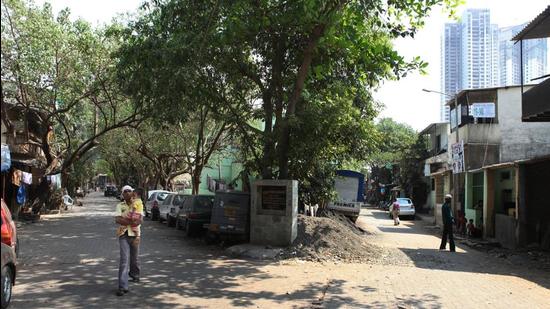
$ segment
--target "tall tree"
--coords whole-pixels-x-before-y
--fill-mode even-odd
[[[4,109],[5,103],[13,104],[28,110],[39,110],[42,127],[53,128],[56,137],[51,139],[51,131],[47,132],[36,141],[29,141],[42,147],[48,162],[48,173],[60,172],[67,174],[74,163],[83,158],[87,152],[97,146],[99,137],[112,130],[122,127],[135,125],[142,120],[141,107],[132,106],[127,98],[120,92],[114,77],[114,66],[117,60],[111,56],[119,43],[119,38],[114,36],[117,25],[113,25],[104,29],[92,29],[88,23],[82,20],[71,21],[69,11],[64,9],[55,16],[49,4],[38,7],[31,2],[16,0],[2,1],[2,30],[1,34],[2,66],[2,104]],[[3,115],[3,120],[9,127],[9,122]]]
[[[229,112],[241,133],[251,141],[259,140],[261,144],[259,151],[257,145],[250,145],[249,152],[254,155],[254,161],[263,178],[287,178],[296,174],[288,170],[296,159],[292,139],[300,135],[293,132],[301,122],[299,110],[307,110],[315,106],[310,97],[320,92],[324,93],[323,102],[358,96],[368,102],[363,106],[372,106],[372,101],[364,89],[372,90],[381,80],[401,77],[412,69],[422,69],[427,65],[418,58],[407,61],[393,50],[391,39],[403,36],[413,36],[432,6],[443,3],[452,7],[457,1],[451,0],[375,1],[350,0],[330,1],[310,0],[281,2],[271,1],[233,1],[229,2],[170,0],[172,1],[147,3],[143,17],[133,23],[128,31],[127,43],[121,51],[120,73],[130,93],[144,103],[154,101],[162,107],[177,104],[192,106],[205,103],[194,96],[194,100],[184,99],[199,91],[206,92],[209,104],[215,102]],[[373,118],[360,107],[349,108],[348,113],[363,113],[364,121]],[[262,121],[262,131],[249,125],[254,119]],[[332,141],[333,149],[346,148],[338,141]]]

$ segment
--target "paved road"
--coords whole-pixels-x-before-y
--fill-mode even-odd
[[[394,249],[395,258],[404,262],[397,266],[388,266],[382,261],[376,264],[323,264],[300,261],[267,262],[232,259],[216,246],[205,246],[200,239],[187,239],[182,232],[156,222],[146,221],[143,226],[142,255],[143,279],[141,283],[131,285],[131,292],[123,297],[116,297],[118,254],[118,244],[114,236],[113,212],[116,200],[93,193],[84,200],[84,207],[76,207],[72,212],[48,217],[38,223],[23,225],[19,230],[22,243],[22,262],[14,291],[13,308],[220,308],[241,307],[264,308],[483,308],[544,308],[550,298],[550,274],[528,269],[461,247],[456,254],[436,251],[440,239],[427,233],[419,221],[407,222],[396,228],[383,212],[365,209],[358,223],[376,234],[368,237],[372,242]]]

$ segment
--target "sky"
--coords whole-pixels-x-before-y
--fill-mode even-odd
[[[417,55],[429,63],[427,76],[414,73],[398,81],[391,81],[384,83],[374,97],[385,105],[385,109],[381,113],[380,117],[390,117],[399,122],[407,123],[417,130],[422,130],[431,123],[440,122],[440,95],[433,93],[422,92],[423,88],[431,90],[441,91],[440,80],[440,40],[443,28],[444,22],[455,22],[448,18],[448,14],[443,13],[441,7],[433,10],[423,29],[418,32],[414,39],[408,38],[395,41],[394,45],[399,53],[409,59]],[[489,8],[491,12],[491,22],[501,27],[518,25],[532,20],[550,4],[548,0],[468,0],[459,8],[457,16],[461,16],[462,11],[467,8]]]
[[[397,51],[407,59],[411,59],[415,56],[419,56],[429,64],[426,75],[412,73],[397,81],[386,81],[375,94],[374,98],[384,104],[384,108],[379,117],[390,117],[399,122],[405,123],[417,130],[421,130],[434,122],[439,122],[440,109],[440,96],[436,94],[423,92],[422,88],[440,91],[440,39],[444,22],[455,22],[439,7],[435,7],[426,21],[425,27],[418,32],[415,37],[396,40],[394,44]],[[463,5],[459,8],[457,16],[461,15],[462,11],[467,8],[489,8],[491,12],[491,22],[501,27],[511,26],[521,24],[532,20],[549,5],[549,0],[465,0]],[[73,17],[80,17],[96,25],[110,22],[116,15],[135,11],[143,1],[139,0],[96,0],[92,1],[76,0],[50,0],[54,13],[66,7],[70,8]],[[45,0],[37,0],[36,4],[43,4]],[[550,69],[550,52],[548,64]]]

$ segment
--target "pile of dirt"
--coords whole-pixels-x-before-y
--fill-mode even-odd
[[[279,258],[284,259],[298,258],[304,260],[320,262],[379,262],[390,254],[386,249],[369,243],[366,237],[367,233],[353,224],[350,220],[343,216],[332,213],[326,213],[327,217],[309,217],[301,215],[298,216],[298,235],[292,246],[286,248],[280,253]]]

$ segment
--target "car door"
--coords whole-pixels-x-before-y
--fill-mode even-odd
[[[182,195],[178,194],[173,197],[170,208],[168,214],[168,216],[175,218],[176,217],[179,210],[180,210],[180,206],[182,206],[184,202],[184,195]]]
[[[166,214],[169,212],[169,209],[172,203],[172,200],[174,196],[175,195],[171,194],[167,196],[166,197],[162,203],[160,204],[159,209],[161,217],[166,218]]]
[[[185,199],[183,208],[182,209],[182,217],[185,221],[188,217],[188,215],[191,210],[193,202],[193,197],[189,197]]]

